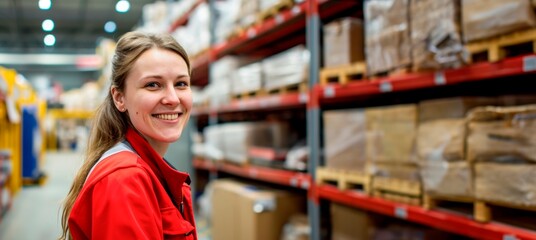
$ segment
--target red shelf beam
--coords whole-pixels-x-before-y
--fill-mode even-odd
[[[288,186],[304,189],[309,189],[311,185],[311,176],[305,173],[261,167],[253,166],[240,166],[228,163],[221,163],[215,164],[199,159],[194,159],[194,167],[198,169],[211,170],[216,169],[220,171],[243,177]]]
[[[393,202],[378,198],[368,196],[358,192],[352,191],[340,191],[335,186],[325,185],[315,186],[315,192],[319,198],[324,199],[362,209],[407,220],[450,232],[479,239],[500,240],[508,239],[515,240],[536,240],[536,232],[531,231],[496,223],[479,223],[465,216],[434,210],[427,210],[420,207],[407,205]]]
[[[519,75],[536,72],[536,54],[511,58],[495,63],[479,63],[456,69],[432,72],[407,74],[408,75],[395,76],[382,78],[374,81],[358,81],[349,83],[345,85],[337,84],[329,84],[325,86],[315,86],[314,91],[316,91],[314,95],[318,97],[319,102],[343,100],[344,99],[353,97],[378,94],[389,92],[411,90],[456,84],[465,82],[478,81],[496,78]]]
[[[209,108],[197,108],[193,110],[193,115],[204,115],[231,112],[254,110],[277,109],[303,107],[307,104],[309,97],[307,93],[287,93],[289,94],[284,94],[262,97],[257,97],[248,99],[238,100],[234,100],[230,103],[219,107]]]
[[[184,14],[173,22],[170,27],[169,30],[170,33],[176,30],[177,28],[186,24],[192,12],[202,3],[206,1],[207,0],[198,0],[198,1],[194,3],[190,9]]]

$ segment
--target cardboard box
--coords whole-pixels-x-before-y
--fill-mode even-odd
[[[264,59],[262,62],[263,86],[265,90],[271,90],[306,82],[308,78],[308,74],[310,57],[309,51],[302,45],[297,46]]]
[[[455,161],[453,162],[429,162],[421,164],[421,174],[424,190],[428,193],[437,195],[446,196],[470,198],[474,197],[473,176],[471,165],[466,161]]]
[[[289,192],[282,191],[264,188],[227,179],[214,181],[214,191],[212,197],[212,236],[214,240],[227,240],[231,239],[236,240],[279,240],[281,236],[283,226],[293,214],[304,212],[305,200],[302,196],[295,195]]]
[[[337,240],[366,240],[370,239],[374,231],[374,221],[371,217],[370,214],[364,211],[351,207],[334,203],[331,203],[331,213],[332,239]]]
[[[536,16],[529,0],[462,0],[462,10],[463,30],[465,41],[468,42],[480,40],[493,37],[536,26]]]
[[[363,33],[364,29],[362,21],[360,19],[350,18],[344,18],[325,25],[323,29],[324,35],[324,67],[331,67],[349,65],[355,62],[364,61],[364,38]]]
[[[411,66],[411,45],[409,15],[409,0],[384,0],[382,1],[365,1],[365,28],[366,30],[365,37],[367,72],[370,76],[376,74]]]
[[[411,50],[414,70],[438,69],[459,67],[468,62],[467,56],[464,52],[463,44],[461,34],[461,9],[460,0],[411,0],[410,8],[411,38]]]
[[[454,97],[452,98],[446,98],[429,100],[423,101],[419,103],[419,121],[420,123],[433,120],[442,119],[456,119],[465,118],[467,113],[471,110],[476,107],[494,105],[500,105],[500,100],[496,98],[486,97]]]
[[[409,164],[417,164],[417,158],[415,150],[417,127],[417,105],[413,104],[407,104],[403,105],[398,105],[382,107],[369,108],[365,109],[367,138],[366,143],[366,156],[369,161],[378,162],[383,162]]]
[[[536,105],[523,105],[525,106],[507,107],[483,107],[474,109],[469,115],[468,119],[467,158],[468,161],[484,161],[507,162],[536,162]]]
[[[475,194],[478,199],[495,202],[528,207],[536,208],[536,164],[515,164],[493,163],[475,163]]]
[[[417,152],[419,161],[421,164],[432,163],[440,163],[448,161],[456,161],[465,160],[465,147],[466,131],[465,118],[460,118],[458,119],[443,119],[430,121],[419,124],[417,138]]]
[[[365,171],[366,155],[366,124],[364,109],[348,109],[346,110],[340,110],[324,111],[324,139],[325,161],[325,166],[331,168]]]

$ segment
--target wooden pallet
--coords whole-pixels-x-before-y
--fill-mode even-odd
[[[452,196],[433,194],[425,193],[423,199],[423,207],[426,209],[433,209],[437,208],[440,202],[448,201],[449,202],[469,203],[473,203],[475,202],[474,198],[470,197]]]
[[[525,210],[530,211],[535,211],[536,213],[536,206],[525,206],[517,205],[509,203],[497,202],[490,201],[476,200],[474,204],[474,218],[476,221],[483,222],[489,222],[493,219],[492,215],[493,209],[492,211],[492,206],[499,206],[508,208]]]
[[[368,79],[372,81],[373,81],[380,78],[397,76],[402,75],[403,75],[414,72],[413,71],[411,66],[401,66],[403,67],[398,67],[390,70],[376,73],[372,74],[369,74]]]
[[[307,83],[303,82],[301,82],[301,83],[284,86],[277,88],[269,89],[265,89],[265,92],[270,95],[277,94],[282,94],[296,92],[303,93],[307,92],[308,88],[308,87]]]
[[[329,83],[334,81],[342,84],[346,84],[352,80],[363,80],[366,75],[366,63],[362,62],[357,62],[350,65],[337,67],[333,67],[325,68],[320,71],[320,84],[325,85]]]
[[[289,9],[294,5],[294,1],[292,0],[278,0],[280,1],[271,7],[258,13],[256,19],[256,24],[260,24],[261,23],[266,19],[273,17],[283,10],[284,9]]]
[[[244,92],[240,94],[236,94],[232,96],[232,99],[245,99],[257,97],[264,96],[268,95],[267,94],[267,93],[264,89],[260,89],[260,90]]]
[[[496,62],[510,56],[513,48],[517,48],[517,52],[513,55],[532,53],[536,53],[536,28],[520,31],[504,35],[489,39],[474,42],[466,44],[466,48],[470,54],[470,62],[476,62],[479,56],[484,57],[486,61],[492,62]]]
[[[372,183],[372,190],[374,196],[398,202],[414,205],[422,205],[422,186],[421,182],[392,178],[386,177],[382,177],[374,176]]]
[[[317,184],[336,183],[338,188],[341,190],[346,190],[355,188],[356,186],[360,188],[366,194],[370,195],[371,191],[370,186],[372,178],[370,174],[354,170],[337,169],[329,168],[318,168],[316,171],[316,180]]]

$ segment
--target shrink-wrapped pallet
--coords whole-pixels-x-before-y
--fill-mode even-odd
[[[236,73],[236,77],[232,79],[231,88],[231,94],[236,95],[244,93],[248,93],[260,90],[262,86],[262,68],[261,63],[257,62],[240,67]]]
[[[467,62],[468,55],[464,50],[461,34],[461,17],[460,0],[411,0],[410,8],[411,36],[411,48],[413,64],[413,68],[417,70],[449,68],[461,66]]]
[[[398,105],[385,107],[365,108],[367,137],[366,144],[366,156],[369,161],[378,162],[383,162],[412,164],[416,164],[417,160],[415,152],[415,141],[417,130],[417,106],[414,104],[406,104],[402,105]]]
[[[534,11],[529,0],[462,0],[462,10],[463,30],[465,41],[468,42],[489,38],[536,26],[536,19]]]
[[[439,162],[428,162],[420,164],[420,173],[422,178],[424,190],[428,193],[434,195],[449,196],[469,198],[474,196],[473,179],[472,169],[467,161],[453,161],[449,162],[445,161]]]
[[[264,88],[267,90],[271,90],[301,83],[307,81],[308,77],[309,61],[310,57],[309,52],[303,45],[299,45],[290,49],[267,58],[262,61],[262,73],[264,81]]]
[[[360,62],[364,60],[364,36],[363,23],[360,19],[352,18],[343,18],[325,25],[323,29],[324,45],[323,53],[324,55],[324,67],[332,67],[349,65],[355,62]]]
[[[260,9],[259,1],[261,0],[241,0],[240,2],[240,6],[238,15],[237,24],[240,27],[247,27],[255,23],[257,17],[257,13],[258,13]]]
[[[409,0],[378,0],[374,1],[365,1],[365,25],[366,35],[365,33],[366,58],[368,73],[372,75],[410,66],[411,62],[411,47],[409,17]]]
[[[238,123],[232,123],[224,124],[223,136],[225,136],[224,143],[224,159],[236,163],[248,163],[248,151],[249,147],[253,146],[273,148],[277,149],[286,148],[288,145],[287,141],[288,137],[288,124],[277,122],[270,123],[266,122],[242,122]]]
[[[365,112],[361,109],[348,109],[346,110],[333,110],[324,112],[324,139],[325,161],[325,166],[329,168],[365,171],[366,158],[365,151],[366,145]]]
[[[419,122],[424,122],[432,120],[442,119],[461,118],[465,118],[466,114],[472,109],[476,107],[492,105],[500,105],[501,101],[497,98],[485,97],[455,97],[453,98],[448,98],[429,100],[423,101],[419,103]]]
[[[475,109],[469,114],[468,119],[467,158],[470,161],[518,162],[522,162],[527,161],[532,162],[536,162],[536,105],[523,105],[525,106],[507,107],[483,107]]]
[[[461,118],[462,119],[445,119],[429,121],[419,124],[417,138],[417,152],[420,164],[435,163],[442,163],[448,161],[459,161],[465,159],[465,151],[464,142],[466,134],[465,125],[465,119]]]
[[[536,164],[515,164],[493,163],[475,163],[475,194],[477,199],[491,202],[504,203],[511,205],[529,207],[533,208],[536,207]]]
[[[213,15],[211,16],[216,17],[215,26],[214,32],[215,42],[218,43],[222,42],[228,39],[228,38],[232,33],[235,29],[236,23],[240,18],[239,13],[242,0],[228,0],[224,1],[215,1],[215,5],[216,16]]]

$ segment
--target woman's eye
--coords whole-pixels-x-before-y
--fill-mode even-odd
[[[180,87],[187,87],[188,85],[188,83],[183,81],[179,81],[181,82],[177,82],[175,85],[175,86]]]
[[[151,83],[147,83],[145,86],[145,87],[152,88],[156,88],[160,85],[158,83],[154,82],[149,82]]]

